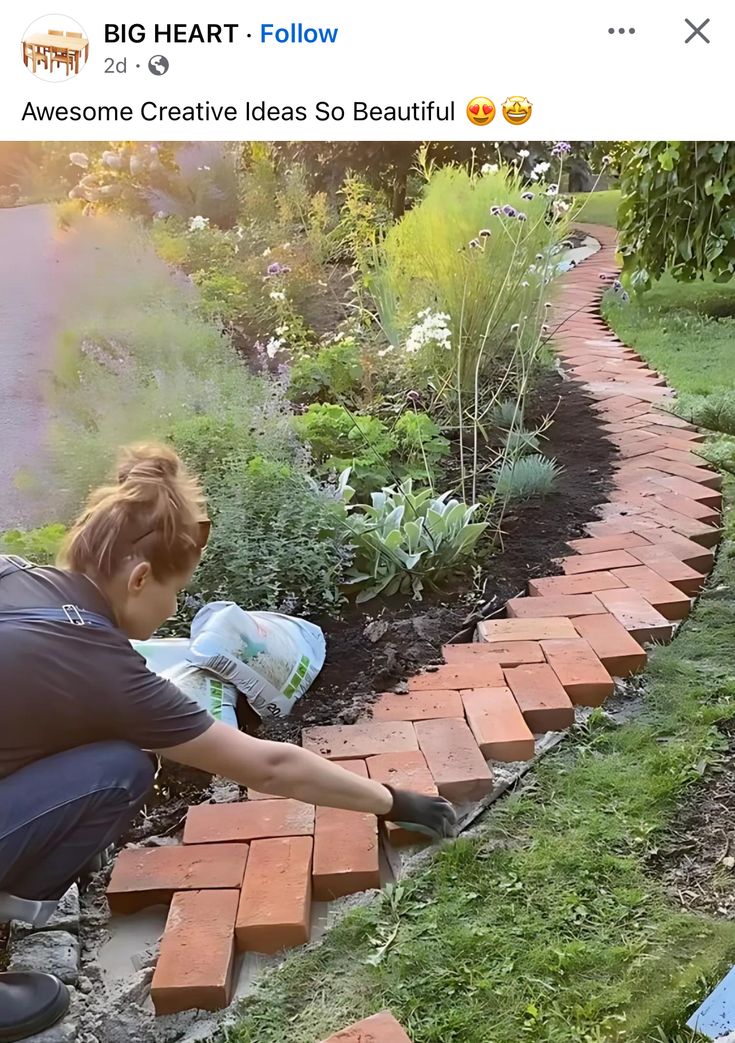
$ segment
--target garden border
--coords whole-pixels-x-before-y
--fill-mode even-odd
[[[719,539],[720,475],[693,454],[702,437],[693,426],[661,409],[674,395],[661,376],[613,335],[599,314],[604,293],[617,287],[616,231],[602,226],[581,225],[578,230],[600,242],[600,250],[565,275],[548,319],[564,376],[582,387],[620,454],[611,498],[599,507],[600,520],[586,524],[589,539],[571,541],[559,575],[530,580],[528,597],[510,599],[505,617],[480,623],[474,644],[444,646],[446,664],[409,678],[406,692],[385,693],[358,724],[305,729],[303,745],[382,781],[446,795],[458,804],[462,831],[565,735],[566,729],[613,693],[614,679],[642,670],[647,659],[643,643],[669,640],[704,583]],[[319,808],[306,822],[301,804],[250,794],[251,800],[235,805],[199,805],[188,820],[180,862],[203,854],[207,845],[237,842],[249,846],[242,895],[259,879],[257,923],[245,916],[257,903],[238,903],[232,883],[222,884],[223,909],[227,910],[217,953],[212,952],[212,913],[206,900],[199,911],[187,872],[152,881],[162,850],[148,849],[134,879],[121,888],[122,859],[112,876],[110,895],[114,908],[132,895],[137,909],[162,892],[190,906],[186,939],[167,927],[151,990],[158,1012],[189,1009],[193,1002],[210,1010],[230,1002],[234,935],[246,949],[254,938],[270,952],[308,941],[310,896],[331,900],[331,922],[382,883],[375,817]],[[412,838],[391,833],[394,843],[382,844],[394,879],[417,868],[432,852],[399,846]],[[274,856],[288,856],[290,886],[285,904],[282,886],[270,887],[267,866]],[[206,964],[192,968],[187,954],[193,945],[208,953]]]

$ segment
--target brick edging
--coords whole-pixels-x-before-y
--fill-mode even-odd
[[[673,396],[662,378],[610,331],[599,314],[603,294],[618,277],[613,229],[582,225],[580,229],[600,242],[600,250],[563,277],[551,315],[553,343],[567,376],[586,392],[607,436],[621,451],[609,499],[599,507],[600,519],[586,525],[588,537],[567,543],[570,553],[560,560],[562,574],[530,580],[528,596],[509,600],[505,617],[480,623],[475,644],[444,646],[445,664],[410,677],[406,694],[382,693],[368,715],[356,724],[305,728],[302,745],[360,774],[426,794],[439,792],[456,804],[465,827],[573,723],[577,713],[601,704],[614,691],[614,680],[645,668],[647,642],[669,641],[706,580],[720,535],[721,477],[692,452],[702,437],[693,426],[658,408]],[[379,834],[376,817],[302,805],[298,801],[258,798],[230,805],[201,805],[190,810],[183,847],[123,853],[113,872],[109,893],[112,907],[125,912],[163,899],[173,903],[151,989],[158,1012],[227,1005],[231,996],[234,948],[271,953],[309,939],[311,898],[330,901],[380,884]],[[390,866],[402,865],[400,850],[420,838],[390,826],[381,837]],[[408,1039],[386,1011],[379,1026],[381,1043]],[[192,966],[185,955],[197,946],[198,933],[207,959]],[[333,1038],[351,1040],[362,1023]],[[210,930],[218,908],[218,932]],[[237,887],[238,863],[245,876]]]

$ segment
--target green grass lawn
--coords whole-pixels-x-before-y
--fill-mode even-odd
[[[574,217],[581,222],[593,224],[598,224],[616,227],[617,221],[617,212],[621,197],[620,190],[607,190],[577,195],[575,199]]]
[[[710,585],[672,645],[654,652],[645,681],[645,712],[627,724],[616,725],[600,710],[555,753],[541,761],[520,791],[494,806],[474,835],[444,847],[427,870],[350,914],[315,951],[291,958],[244,1004],[239,1022],[225,1037],[231,1043],[316,1043],[350,1022],[389,1006],[415,1043],[595,1043],[608,1039],[673,1043],[686,1039],[685,1020],[735,958],[735,924],[684,911],[669,900],[649,863],[680,805],[725,748],[717,723],[735,715],[735,671],[732,652],[735,629],[735,527],[731,520]],[[732,319],[715,319],[735,301],[735,290],[707,284],[686,288],[666,281],[641,300],[609,311],[614,327],[681,391],[692,393],[733,386],[735,330]],[[583,219],[603,220],[601,209]]]
[[[685,913],[670,904],[647,866],[647,857],[689,787],[716,758],[723,744],[715,722],[732,714],[735,703],[732,638],[735,628],[735,556],[730,548],[722,552],[714,580],[675,643],[652,657],[645,717],[617,727],[599,712],[557,753],[542,761],[522,791],[499,804],[486,818],[478,836],[446,846],[426,873],[396,887],[348,917],[314,953],[291,958],[244,1007],[239,1027],[226,1037],[234,1043],[315,1043],[351,1021],[389,1006],[417,1043],[516,1043],[520,1039],[573,1043],[607,1038],[667,1040],[681,1026],[690,1009],[735,957],[735,925]]]
[[[670,384],[682,392],[693,394],[709,394],[718,389],[731,389],[735,387],[735,280],[728,284],[717,284],[709,280],[688,284],[677,283],[669,277],[665,277],[649,291],[632,299],[628,304],[609,303],[605,310],[606,317],[622,340],[637,349],[653,367],[666,376]]]

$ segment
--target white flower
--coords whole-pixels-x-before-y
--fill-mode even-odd
[[[529,282],[527,281],[522,281],[521,283],[521,287],[525,288],[529,287]]]
[[[485,163],[481,168],[481,174],[484,175],[490,174],[494,174],[498,173],[499,169],[499,165],[495,164]]]
[[[155,213],[154,218],[156,220],[161,220],[165,219],[168,215],[165,211],[160,210]]]
[[[438,312],[434,313],[428,308],[420,312],[417,317],[420,321],[413,326],[406,341],[405,348],[408,353],[415,354],[428,343],[435,343],[447,350],[451,350],[451,331],[449,327],[450,318],[449,314]]]
[[[89,158],[85,153],[77,152],[73,152],[69,154],[69,161],[74,165],[83,168],[88,168],[89,164]]]
[[[283,324],[276,328],[275,332],[278,337],[282,337],[287,333],[289,328],[287,324]]]
[[[559,190],[559,186],[556,184],[550,184],[545,195],[550,196],[554,196],[558,195]]]
[[[238,225],[234,230],[236,237],[241,240],[244,235],[244,229]]]
[[[272,291],[269,295],[271,300],[276,301],[283,301],[287,298],[285,292],[281,291]]]
[[[555,204],[556,210],[561,213],[569,211],[571,209],[571,205],[567,202],[563,200],[557,200]]]
[[[282,244],[282,249],[290,249],[291,245],[290,241]]]
[[[282,350],[283,344],[282,339],[270,338],[265,349],[267,354],[270,359],[274,359],[277,354]]]
[[[272,251],[271,248],[267,247],[263,252],[261,256],[266,257],[270,256]]]
[[[546,162],[539,162],[534,166],[533,170],[533,174],[537,177],[541,176],[547,173],[550,168],[550,163]]]
[[[517,154],[519,158],[524,159],[528,158],[530,156],[530,152],[525,149],[521,149],[523,150],[519,150]]]
[[[209,225],[209,218],[203,217],[202,215],[198,215],[191,218],[189,222],[189,231],[197,231],[206,229]]]
[[[385,357],[386,355],[394,350],[393,345],[389,345],[389,346],[382,350],[378,351],[378,357]]]

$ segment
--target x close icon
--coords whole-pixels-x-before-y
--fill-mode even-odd
[[[686,45],[699,36],[705,43],[709,44],[711,40],[701,31],[710,23],[710,18],[705,19],[700,25],[696,25],[687,17],[685,21],[692,31],[685,41]]]

